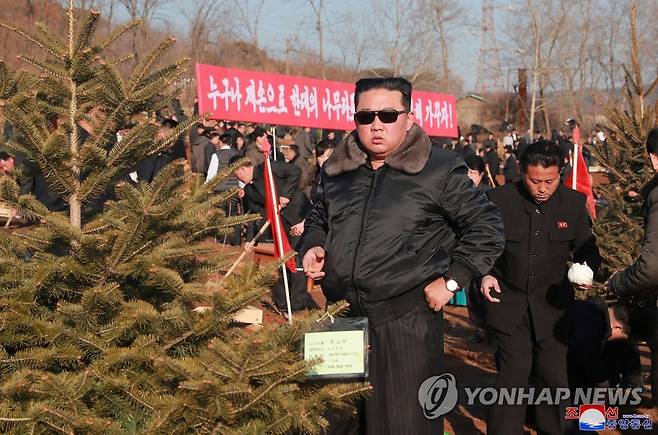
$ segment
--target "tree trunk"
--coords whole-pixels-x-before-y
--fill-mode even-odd
[[[534,133],[534,120],[536,107],[537,91],[540,68],[540,48],[539,21],[537,16],[533,14],[533,29],[535,48],[535,59],[533,71],[533,81],[531,103],[530,115],[529,130],[530,140],[532,140]]]
[[[71,125],[70,144],[71,157],[74,163],[71,169],[73,173],[75,181],[75,191],[69,195],[69,202],[70,224],[76,228],[81,229],[81,203],[78,196],[80,183],[80,169],[77,163],[78,157],[78,140],[76,120],[77,118],[77,86],[72,77],[70,77],[69,82],[71,97],[69,108],[69,121]],[[69,54],[69,58],[72,59],[74,55],[74,13],[73,0],[69,0],[69,9],[68,13],[69,23],[68,48]]]

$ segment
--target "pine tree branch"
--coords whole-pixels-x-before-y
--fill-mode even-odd
[[[266,366],[271,364],[275,361],[279,359],[279,358],[288,354],[289,354],[289,349],[285,348],[284,349],[277,353],[275,355],[264,362],[256,366],[252,367],[248,369],[247,370],[248,373],[254,372],[261,369]]]
[[[188,332],[167,343],[163,346],[163,351],[166,352],[175,346],[182,342],[186,340],[190,337],[195,334],[195,331],[188,331]]]
[[[76,55],[82,51],[87,49],[92,39],[96,29],[99,22],[100,17],[101,13],[97,10],[90,10],[87,20],[81,30],[78,34],[76,40],[74,44],[74,52]]]
[[[41,33],[42,38],[39,39],[45,44],[49,44],[52,52],[57,53],[55,56],[57,59],[64,60],[66,56],[67,50],[65,45],[62,39],[57,35],[44,23],[40,22],[36,22],[35,27],[37,31]]]
[[[364,393],[369,393],[373,391],[373,387],[371,385],[367,385],[345,393],[340,394],[338,397],[342,399],[347,398],[356,397],[354,396],[359,396]]]
[[[275,381],[271,384],[253,399],[245,405],[230,413],[233,417],[243,412],[248,409],[256,403],[261,399],[274,388],[283,383],[289,380],[294,379],[301,375],[306,373],[307,369],[306,367],[301,367],[303,368],[298,369]]]
[[[0,26],[6,29],[18,34],[22,36],[29,41],[33,43],[47,52],[53,56],[59,59],[64,59],[66,55],[65,53],[60,53],[57,47],[50,44],[39,36],[26,32],[20,29],[14,27],[5,23],[0,22]]]
[[[218,352],[214,355],[219,356],[219,358],[223,360],[230,365],[229,369],[231,369],[236,374],[240,373],[240,366],[232,360],[226,355],[222,352]]]
[[[17,58],[23,61],[36,67],[47,74],[60,79],[66,79],[67,77],[66,73],[62,70],[59,71],[54,68],[57,65],[49,64],[45,63],[29,57],[21,55],[17,56]]]
[[[209,364],[202,362],[203,367],[204,367],[209,371],[214,374],[220,377],[227,379],[231,379],[231,376],[225,374],[210,366]]]
[[[134,71],[128,81],[128,85],[127,87],[129,95],[135,92],[148,72],[157,62],[167,49],[173,45],[175,41],[175,37],[169,37],[162,41],[159,46],[146,56],[144,60]]]
[[[66,435],[75,435],[74,431],[65,429],[56,425],[48,420],[40,419],[39,420],[41,423],[46,425],[52,429]],[[47,413],[57,417],[65,421],[71,425],[71,421],[63,415],[51,409],[46,407],[42,410]]]
[[[143,24],[143,20],[140,18],[134,19],[128,22],[121,27],[116,29],[105,38],[98,43],[98,48],[102,50],[109,46],[113,42],[127,32]],[[132,53],[130,56],[133,57]]]
[[[150,410],[150,411],[154,411],[154,407],[150,406],[149,404],[137,397],[130,391],[124,388],[123,392],[127,395],[133,400],[142,406]]]
[[[113,66],[117,67],[123,63],[128,61],[134,58],[135,57],[134,54],[129,54],[113,62],[112,63]]]
[[[5,100],[10,98],[14,96],[18,90],[18,84],[15,75],[9,66],[2,60],[0,60],[0,98]]]

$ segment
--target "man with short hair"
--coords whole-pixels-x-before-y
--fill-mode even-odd
[[[284,158],[287,163],[297,165],[301,171],[298,188],[310,199],[310,194],[311,186],[309,182],[310,174],[312,168],[307,160],[302,158],[300,155],[300,148],[296,145],[284,145],[280,146],[281,153],[283,154]]]
[[[281,210],[282,224],[286,232],[290,231],[290,227],[302,221],[309,208],[308,201],[303,193],[298,189],[298,185],[301,171],[298,166],[281,161],[270,161],[271,168],[277,191],[279,204],[282,208]],[[249,158],[249,162],[236,169],[234,173],[235,177],[245,185],[244,190],[245,207],[252,213],[259,213],[264,220],[258,225],[262,225],[267,217],[265,206],[266,194],[264,180],[264,162],[255,166]],[[236,156],[231,159],[229,164],[237,162],[242,157]],[[292,246],[298,240],[290,238]]]
[[[505,249],[492,270],[481,281],[481,293],[488,302],[483,306],[485,323],[492,332],[496,346],[497,388],[527,388],[532,375],[538,388],[555,388],[568,388],[566,363],[568,334],[567,312],[574,300],[574,289],[567,279],[568,261],[585,263],[595,272],[601,261],[592,231],[585,205],[585,195],[560,184],[560,171],[564,162],[560,148],[546,140],[531,144],[521,157],[522,180],[488,191],[487,195],[502,211],[506,240]],[[487,434],[492,435],[522,434],[526,412],[526,404],[517,406],[509,405],[494,405],[490,408],[487,423]],[[536,407],[536,418],[539,433],[556,435],[562,433],[564,412],[560,407],[543,404]]]
[[[498,186],[499,184],[496,178],[500,171],[500,159],[498,155],[497,151],[495,147],[495,143],[485,143],[485,161],[489,172],[494,182],[494,186]]]
[[[312,139],[311,134],[311,129],[308,127],[304,127],[299,130],[296,134],[294,138],[295,142],[299,147],[299,154],[302,159],[308,160],[313,153],[315,147],[315,143]]]
[[[229,161],[235,156],[239,155],[239,152],[231,147],[231,138],[230,134],[210,133],[210,142],[214,148],[214,152],[208,156],[209,164],[206,176],[206,182],[208,182],[229,165]],[[215,190],[220,192],[237,187],[237,183],[231,176],[219,184]]]
[[[195,127],[190,130],[191,160],[192,172],[201,174],[205,174],[205,153],[209,138],[205,133],[206,131],[205,127],[202,123],[198,123]]]
[[[269,140],[267,131],[261,127],[256,127],[250,135],[251,141],[245,145],[245,154],[254,165],[259,165],[265,162],[265,157],[261,150],[269,148]]]
[[[214,145],[215,151],[209,158],[209,165],[206,177],[206,183],[210,182],[216,175],[227,168],[233,158],[241,154],[230,146],[231,136],[225,133],[221,135],[213,132],[210,136],[210,143]],[[234,176],[228,176],[220,183],[215,186],[214,190],[217,194],[221,194],[227,191],[238,188],[238,183]],[[236,198],[230,198],[220,206],[227,216],[233,216],[238,215],[237,204]],[[239,228],[234,228],[232,232],[224,237],[223,241],[229,245],[236,246],[240,244],[240,233]]]
[[[502,165],[503,166],[502,170],[505,184],[509,184],[514,182],[518,180],[519,176],[518,165],[517,161],[514,156],[513,152],[513,148],[509,146],[505,146],[504,161]]]
[[[441,374],[443,343],[442,308],[458,290],[489,270],[503,247],[502,224],[499,212],[469,180],[466,165],[452,152],[433,149],[429,138],[415,122],[415,116],[411,109],[411,83],[402,78],[368,78],[357,81],[354,95],[356,128],[339,143],[321,169],[321,191],[305,222],[303,239],[298,247],[307,276],[320,280],[323,292],[330,303],[346,299],[350,305],[349,316],[367,317],[369,324],[369,381],[374,389],[359,412],[363,414],[341,422],[346,427],[340,432],[337,420],[331,420],[329,433],[356,433],[408,435],[444,433],[439,414],[426,417],[419,401],[419,389],[425,380]]]
[[[292,226],[302,222],[309,210],[310,204],[307,198],[297,187],[300,174],[298,166],[280,160],[278,161],[270,161],[272,175],[279,197],[278,201],[281,207],[281,221],[285,232],[289,234]],[[265,189],[265,164],[254,165],[250,162],[234,170],[234,176],[245,184],[244,191],[245,208],[250,212],[260,214],[262,219],[258,224],[258,228],[263,225],[267,218],[266,205],[266,197],[269,193]],[[301,273],[291,273],[287,271],[290,291],[291,311],[318,308],[306,289],[306,277]],[[282,313],[287,313],[287,300],[281,277],[272,288],[272,298],[277,309]],[[300,237],[290,234],[289,238],[291,246],[295,246]],[[236,162],[242,158],[238,155],[231,160],[231,164]],[[267,234],[271,234],[268,230]]]
[[[490,189],[488,177],[486,173],[486,165],[483,158],[476,155],[471,156],[467,156],[465,162],[468,168],[468,177],[473,181],[474,185],[484,192]]]

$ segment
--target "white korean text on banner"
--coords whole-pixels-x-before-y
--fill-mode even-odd
[[[222,67],[202,64],[196,64],[197,95],[200,113],[209,113],[211,118],[278,125],[285,125],[340,130],[354,130],[354,84]],[[430,136],[457,137],[457,117],[455,96],[421,91],[414,91],[412,95],[412,109],[415,113],[417,122]]]

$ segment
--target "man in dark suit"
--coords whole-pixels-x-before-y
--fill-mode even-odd
[[[301,172],[300,168],[296,165],[282,161],[271,161],[272,174],[276,185],[279,203],[282,208],[281,212],[283,227],[287,233],[291,226],[301,222],[310,208],[310,204],[303,193],[298,187]],[[244,198],[247,202],[246,207],[248,212],[261,214],[262,220],[266,219],[264,171],[265,163],[254,166],[251,162],[235,170],[235,175],[244,185]],[[237,156],[232,158],[229,164],[235,163],[243,157]],[[289,239],[293,247],[297,241],[296,239]]]
[[[500,159],[497,153],[495,146],[495,142],[492,141],[485,144],[486,153],[485,156],[485,162],[488,167],[489,172],[494,182],[495,186],[499,185],[498,180],[497,182],[496,177],[499,173],[500,169]]]
[[[574,301],[574,290],[567,277],[567,261],[586,262],[595,271],[601,262],[585,206],[585,196],[560,184],[559,174],[563,163],[562,153],[558,146],[545,141],[539,141],[529,146],[521,157],[522,180],[488,191],[489,199],[502,210],[506,240],[505,249],[492,270],[481,282],[481,293],[488,302],[484,308],[485,323],[492,330],[496,347],[497,387],[518,387],[527,388],[532,375],[537,387],[568,388],[566,365],[568,324],[567,311]],[[487,422],[489,435],[519,434],[523,432],[526,406],[499,405],[491,407]],[[563,432],[564,412],[558,406],[540,405],[536,411],[539,433],[558,434]]]
[[[278,202],[281,207],[282,224],[286,233],[289,234],[292,226],[303,221],[310,208],[310,202],[306,196],[298,187],[301,171],[297,165],[279,160],[270,162],[278,196]],[[266,205],[265,175],[264,171],[266,162],[254,166],[251,162],[235,170],[234,174],[244,185],[244,199],[247,212],[260,214],[262,219],[258,222],[259,229],[267,218]],[[317,305],[306,291],[306,278],[304,274],[287,272],[290,285],[291,311],[297,311],[307,308],[316,309]],[[282,280],[280,278],[272,290],[272,297],[277,308],[283,313],[287,313],[287,305]],[[299,236],[293,237],[289,236],[288,236],[291,246],[295,246],[299,240]],[[237,156],[232,158],[229,164],[233,164],[243,157]]]

